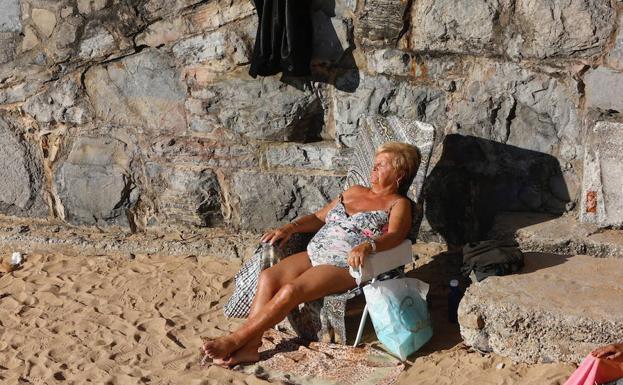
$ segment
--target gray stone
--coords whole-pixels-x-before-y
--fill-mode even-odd
[[[239,65],[248,63],[250,59],[250,53],[245,42],[238,33],[231,31],[223,31],[217,30],[217,31],[191,37],[180,41],[173,46],[172,51],[177,60],[187,65],[192,65],[203,64],[210,67],[210,71],[220,72],[224,72],[232,69]]]
[[[162,20],[149,25],[147,28],[136,37],[135,41],[137,45],[146,45],[152,47],[156,47],[178,41],[189,32],[189,28],[188,21],[182,17],[178,17],[173,19]]]
[[[27,97],[31,96],[36,92],[37,92],[42,83],[41,79],[29,79],[29,81],[17,84],[9,88],[0,91],[0,104],[7,104],[19,102],[23,102]]]
[[[90,59],[98,57],[102,57],[112,53],[117,46],[114,38],[111,33],[101,26],[90,29],[88,29],[80,43],[80,47],[79,56],[84,59]]]
[[[150,187],[155,191],[156,211],[161,217],[159,221],[161,225],[174,225],[183,223],[199,226],[217,226],[223,224],[223,216],[221,210],[222,201],[220,187],[216,174],[212,170],[187,168],[174,165],[162,165],[154,163],[149,163],[146,168],[147,174],[150,181]]]
[[[367,54],[367,59],[368,69],[380,74],[403,76],[410,76],[413,72],[414,59],[410,53],[401,50],[389,48],[390,49],[371,50],[366,52]]]
[[[530,150],[556,155],[567,161],[580,155],[581,144],[580,140],[581,124],[575,107],[580,95],[575,90],[553,77],[528,71],[514,64],[507,63],[473,67],[469,71],[469,77],[462,88],[458,90],[462,95],[455,98],[450,115],[458,133],[471,135],[504,143]]]
[[[200,96],[192,95],[205,101],[207,106],[207,123],[214,127],[224,127],[252,139],[285,141],[298,140],[304,140],[315,128],[310,122],[319,115],[322,115],[322,109],[317,96],[306,81],[292,80],[290,84],[279,81],[277,77],[263,77],[257,80],[249,79],[234,79],[222,81],[214,84],[205,89]]]
[[[471,0],[449,1],[425,0],[416,2],[411,12],[411,32],[408,45],[414,50],[477,54],[506,54],[513,59],[561,57],[571,56],[588,57],[597,54],[604,48],[613,29],[612,19],[616,13],[609,2],[598,0],[551,0],[536,2],[529,0]]]
[[[518,31],[517,36],[521,36],[520,52],[523,57],[538,58],[574,56],[585,57],[600,53],[609,40],[610,35],[613,30],[615,11],[609,2],[598,0],[548,0],[544,1],[522,0],[517,0],[515,6],[515,24]]]
[[[623,72],[619,72],[605,67],[598,67],[598,68],[590,70],[585,74],[584,78],[586,97],[586,106],[607,110],[623,111],[623,96],[619,91],[623,85]]]
[[[0,32],[21,32],[22,29],[21,18],[20,0],[0,0],[0,8],[2,11],[0,14]]]
[[[364,0],[361,11],[357,13],[358,17],[355,29],[355,36],[361,39],[364,44],[387,45],[393,45],[398,40],[403,29],[403,19],[407,5],[410,3],[406,1],[382,0]]]
[[[516,362],[530,363],[545,362],[579,362],[595,347],[623,339],[623,300],[618,293],[622,290],[623,274],[620,268],[620,261],[612,258],[598,259],[587,256],[575,256],[569,257],[550,254],[526,253],[523,273],[500,277],[490,277],[469,287],[459,306],[459,320],[462,336],[466,344],[483,351],[493,352],[511,359]],[[480,325],[467,321],[478,317],[483,321]]]
[[[410,48],[419,51],[438,51],[464,53],[475,53],[490,52],[495,51],[496,27],[498,16],[508,4],[509,0],[461,0],[455,1],[423,0],[415,2],[411,12],[411,33],[409,41]]]
[[[610,51],[606,59],[607,61],[607,65],[617,70],[623,70],[623,28],[620,27],[623,26],[623,14],[619,18],[618,23],[619,27],[617,33],[614,43],[614,45]]]
[[[64,123],[83,124],[93,119],[93,112],[88,103],[84,98],[84,92],[74,80],[70,79],[68,80],[54,82],[52,87],[50,87],[42,93],[29,98],[23,106],[23,110],[38,121],[44,123],[57,122]]]
[[[0,212],[4,214],[26,216],[44,216],[47,211],[41,198],[42,178],[41,163],[36,154],[34,147],[25,142],[5,120],[0,118],[0,156],[0,194]]]
[[[614,226],[619,228],[623,227],[623,169],[621,165],[623,161],[623,124],[619,123],[599,122],[589,131],[585,141],[584,172],[582,187],[580,219],[584,222],[596,224],[600,227]]]
[[[66,160],[60,166],[55,172],[54,181],[57,193],[64,210],[63,217],[69,222],[75,224],[96,224],[98,223],[127,225],[126,210],[130,208],[135,204],[138,197],[137,187],[133,176],[130,171],[130,166],[134,156],[134,145],[110,136],[99,136],[95,137],[81,136],[74,140]]]
[[[106,7],[106,0],[78,0],[77,5],[78,11],[82,14],[87,15],[93,12],[98,11]]]
[[[146,152],[149,159],[157,159],[172,164],[180,165],[183,164],[193,167],[234,168],[245,169],[259,167],[259,150],[257,145],[251,144],[233,144],[224,142],[222,134],[219,138],[211,139],[207,139],[203,137],[186,136],[174,135],[176,136],[162,135],[149,142],[149,151]]]
[[[278,225],[282,223],[313,212],[322,207],[342,191],[341,187],[344,181],[344,177],[318,176],[303,176],[268,174],[241,171],[234,174],[232,183],[233,191],[238,200],[238,213],[241,228],[245,229],[264,230]]]
[[[0,32],[0,64],[9,63],[14,59],[17,47],[18,47],[18,34],[14,33]]]
[[[40,42],[34,31],[32,27],[28,26],[24,28],[24,37],[22,41],[22,51],[27,51],[33,48],[40,43]]]
[[[361,73],[360,83],[355,92],[336,91],[333,100],[333,114],[335,121],[336,140],[341,144],[351,148],[355,143],[356,135],[365,117],[394,115],[400,118],[420,121],[432,124],[436,127],[445,127],[446,123],[445,107],[446,101],[446,96],[444,92],[433,88],[413,85],[407,82],[402,82],[382,76],[372,76]]]
[[[256,12],[253,3],[245,0],[218,0],[200,4],[194,11],[190,19],[190,23],[195,31],[211,31],[219,28],[224,25],[256,15]],[[245,20],[255,28],[257,25],[257,17],[253,17],[252,20]]]
[[[70,16],[70,17],[60,20],[48,42],[48,47],[50,47],[50,57],[56,62],[60,62],[69,59],[75,52],[74,42],[79,38],[79,31],[82,27],[84,19],[78,16]]]
[[[197,0],[146,0],[148,1],[143,1],[137,4],[136,8],[144,20],[153,20],[166,18],[166,16],[178,14],[181,10],[197,3]],[[229,1],[223,1],[219,6],[229,6],[231,2]],[[222,3],[228,3],[226,5]]]
[[[148,132],[184,131],[186,127],[186,120],[184,106],[186,91],[179,79],[179,75],[174,68],[169,58],[158,51],[149,49],[111,64],[92,67],[86,72],[84,84],[90,100],[95,110],[96,116],[103,121],[123,125],[131,125],[144,128]]]
[[[345,151],[336,147],[334,143],[319,143],[297,144],[293,143],[269,147],[265,154],[267,165],[272,168],[314,169],[323,170],[339,173],[345,172],[348,165],[348,159]]]
[[[44,9],[34,8],[31,13],[31,16],[35,25],[44,38],[50,37],[56,25],[56,18],[55,14],[51,11]]]

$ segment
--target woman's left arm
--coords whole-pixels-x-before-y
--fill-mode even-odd
[[[376,252],[392,249],[400,244],[407,236],[412,224],[411,205],[410,201],[406,198],[402,198],[392,207],[389,219],[388,227],[388,231],[384,234],[374,239],[375,247],[371,243],[367,241],[353,248],[349,254],[348,264],[353,267],[363,266],[365,263],[365,258],[376,250]]]

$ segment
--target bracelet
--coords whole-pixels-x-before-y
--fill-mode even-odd
[[[376,243],[374,239],[369,239],[368,242],[371,246],[373,254],[374,253],[376,252]]]

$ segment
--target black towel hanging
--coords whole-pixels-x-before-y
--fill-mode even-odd
[[[298,76],[305,76],[310,74],[310,64],[312,49],[312,27],[310,11],[310,4],[308,0],[253,0],[258,14],[258,26],[252,59],[249,74],[253,77],[274,75],[281,72],[285,75]]]

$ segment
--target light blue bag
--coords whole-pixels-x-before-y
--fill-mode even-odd
[[[374,282],[368,285],[363,289],[371,319],[379,341],[391,352],[403,360],[423,346],[432,337],[433,331],[426,301],[429,285],[415,278],[401,278]]]

